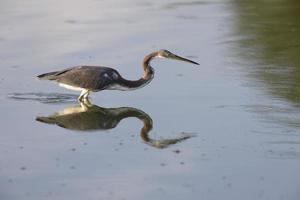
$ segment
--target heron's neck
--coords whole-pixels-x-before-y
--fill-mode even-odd
[[[148,79],[150,78],[153,77],[154,73],[154,69],[150,66],[150,63],[153,58],[157,57],[157,52],[154,52],[144,57],[142,65],[143,65],[143,77],[141,78]]]
[[[143,69],[143,75],[140,79],[136,80],[129,80],[123,79],[122,82],[123,82],[122,84],[129,90],[137,89],[142,87],[150,83],[154,77],[154,70],[150,65],[150,61],[157,56],[157,52],[154,52],[144,57],[142,65]]]

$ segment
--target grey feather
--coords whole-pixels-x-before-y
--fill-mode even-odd
[[[52,72],[40,75],[37,77],[43,80],[53,80],[59,83],[65,84],[70,86],[84,88],[92,91],[96,91],[103,90],[112,84],[114,84],[120,77],[119,73],[115,70],[111,68],[107,67],[97,66],[77,66],[60,71]]]

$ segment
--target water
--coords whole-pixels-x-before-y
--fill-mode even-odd
[[[200,199],[299,199],[300,195],[298,173],[300,165],[299,98],[299,22],[298,18],[300,5],[297,1],[256,2],[250,1],[114,1],[23,1],[1,1],[0,34],[0,96],[1,122],[0,171],[0,199]],[[152,64],[156,71],[155,77],[149,86],[136,91],[127,92],[107,91],[92,94],[91,105],[81,107],[76,101],[77,94],[59,87],[51,82],[42,82],[35,79],[38,74],[80,64],[102,65],[114,67],[127,79],[136,79],[142,74],[140,63],[145,54],[163,48],[199,62],[200,66],[167,60],[155,60]]]

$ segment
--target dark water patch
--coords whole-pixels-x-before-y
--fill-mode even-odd
[[[181,152],[178,148],[177,150],[173,150],[174,153],[179,154]]]
[[[47,93],[39,92],[37,93],[13,93],[8,95],[8,98],[13,100],[22,101],[36,101],[47,104],[54,104],[69,103],[73,103],[77,101],[77,95],[61,93]]]

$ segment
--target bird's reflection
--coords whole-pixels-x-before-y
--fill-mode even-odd
[[[87,100],[79,104],[65,108],[47,117],[41,116],[36,117],[37,121],[49,124],[55,124],[61,127],[72,130],[84,131],[101,130],[106,130],[115,128],[122,119],[126,118],[133,117],[137,118],[143,122],[143,126],[140,131],[140,136],[143,142],[151,146],[158,148],[165,148],[169,146],[193,137],[195,135],[188,133],[182,133],[174,138],[170,139],[154,139],[150,138],[149,133],[152,130],[153,124],[151,117],[146,113],[141,110],[135,108],[129,107],[109,108],[105,108],[89,103],[91,102]]]

